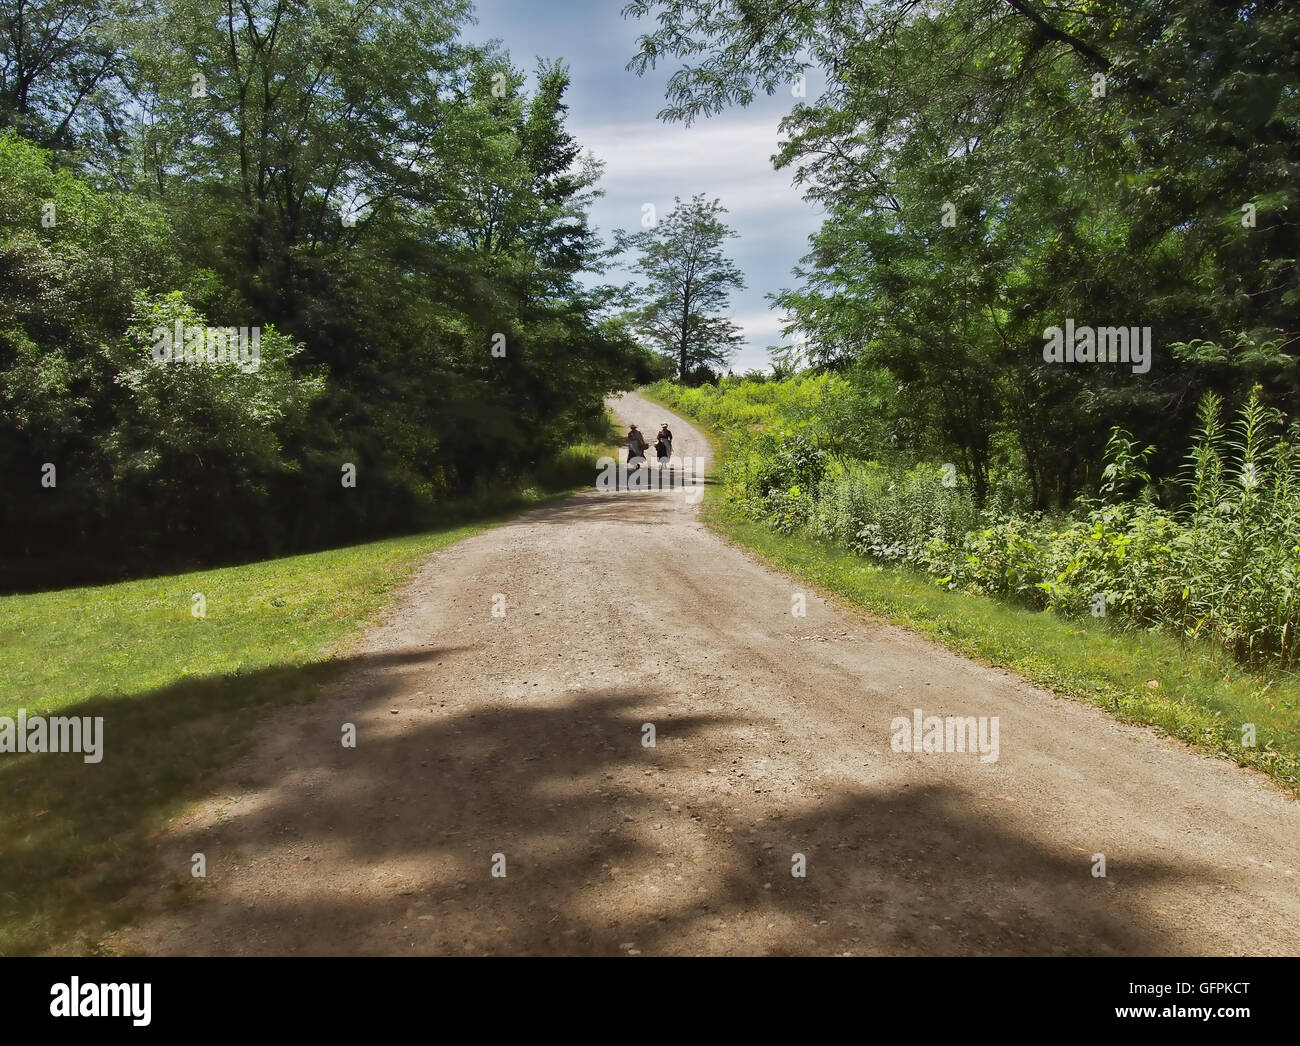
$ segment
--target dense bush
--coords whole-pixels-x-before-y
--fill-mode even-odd
[[[310,405],[323,392],[324,379],[296,375],[292,363],[302,348],[271,326],[250,332],[245,352],[253,361],[172,359],[161,365],[155,360],[156,332],[205,331],[213,325],[185,301],[181,292],[139,298],[125,337],[111,345],[115,384],[123,393],[118,413],[100,448],[110,484],[103,492],[103,503],[120,526],[128,526],[151,547],[162,547],[196,533],[220,539],[210,550],[224,556],[255,543],[259,528],[268,526],[273,485],[302,466],[287,448],[298,445],[306,431]],[[187,347],[168,346],[175,355]]]
[[[730,448],[722,472],[727,499],[740,511],[785,533],[799,531],[834,541],[873,559],[916,566],[948,588],[989,595],[1072,617],[1096,616],[1126,628],[1163,628],[1187,638],[1212,638],[1245,663],[1297,663],[1296,629],[1300,627],[1300,454],[1296,448],[1297,429],[1253,395],[1228,429],[1221,422],[1222,401],[1211,393],[1201,403],[1199,432],[1179,484],[1185,495],[1178,507],[1162,508],[1142,467],[1148,453],[1117,429],[1109,443],[1102,495],[1064,515],[1029,514],[995,498],[978,511],[963,479],[935,462],[899,468],[827,453],[819,445],[819,421],[809,413],[809,389],[835,390],[835,379],[802,377],[789,382],[735,383],[713,390],[655,386],[657,395],[723,430]]]
[[[615,314],[611,288],[588,288],[579,276],[599,267],[606,251],[588,218],[600,171],[565,128],[568,75],[560,63],[540,64],[532,83],[495,47],[475,48],[457,38],[468,9],[456,2],[359,9],[345,15],[329,5],[285,8],[269,38],[257,30],[257,9],[197,0],[188,18],[153,7],[107,34],[131,76],[98,99],[116,131],[106,139],[69,113],[65,135],[0,133],[0,468],[9,492],[0,510],[8,555],[0,558],[0,588],[66,583],[277,554],[427,526],[458,505],[575,475],[573,445],[587,440],[607,394],[661,374]],[[153,330],[179,321],[187,328],[260,332],[260,366],[254,371],[212,362],[161,365],[149,357]],[[88,41],[46,25],[24,42],[50,105],[78,97],[44,61],[58,53],[76,64]],[[26,103],[0,91],[0,129],[46,126],[12,109]],[[206,94],[191,96],[192,54],[226,55],[204,70]],[[249,81],[276,83],[272,93],[243,91]],[[341,484],[347,466],[355,466],[356,485]]]

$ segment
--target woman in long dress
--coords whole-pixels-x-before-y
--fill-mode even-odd
[[[627,437],[628,459],[629,465],[633,465],[632,472],[638,471],[644,460],[644,455],[647,444],[644,437],[635,424],[631,424]]]
[[[665,422],[656,438],[655,448],[660,467],[667,465],[672,456],[672,435]]]

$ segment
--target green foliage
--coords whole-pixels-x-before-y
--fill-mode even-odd
[[[650,387],[649,392],[672,407],[677,407],[730,436],[737,431],[760,427],[783,431],[811,429],[815,438],[821,439],[825,434],[822,416],[823,405],[844,396],[848,390],[848,383],[839,376],[831,374],[808,374],[785,382],[732,378],[717,386],[690,388],[668,381],[662,381]]]
[[[121,45],[119,28],[133,13],[130,5],[105,4],[99,0],[0,0],[0,131],[12,128],[43,145],[67,148],[86,141],[104,144],[113,141],[117,130],[116,111],[127,91],[125,79],[130,59]]]
[[[1210,639],[1246,665],[1300,663],[1296,640],[1300,617],[1300,460],[1294,426],[1287,432],[1277,411],[1264,407],[1256,390],[1229,429],[1220,423],[1220,400],[1209,394],[1200,407],[1201,428],[1180,481],[1187,498],[1177,510],[1155,504],[1142,466],[1154,448],[1140,448],[1121,430],[1113,434],[1103,475],[1109,501],[1086,504],[1072,514],[1024,514],[995,498],[979,508],[969,483],[940,464],[887,465],[827,451],[825,417],[837,418],[834,398],[853,395],[847,381],[825,375],[782,382],[729,382],[715,389],[682,389],[667,383],[654,387],[655,395],[723,432],[728,449],[721,471],[726,499],[742,514],[785,534],[806,533],[880,562],[905,564],[924,571],[944,588],[994,597],[1072,618],[1104,616],[1108,625],[1131,630],[1163,629],[1188,641]]]
[[[461,0],[374,5],[343,0],[303,5],[267,0],[232,6],[208,0],[159,6],[65,5],[62,28],[45,5],[28,6],[23,26],[0,18],[0,122],[58,149],[45,152],[9,131],[0,142],[0,467],[17,481],[0,519],[18,537],[0,583],[25,584],[272,554],[431,525],[445,505],[543,473],[572,476],[566,448],[584,438],[608,393],[664,373],[614,314],[614,289],[587,287],[579,275],[602,270],[609,258],[587,217],[601,170],[566,129],[568,73],[561,63],[539,63],[533,89],[499,49],[470,47],[458,38],[469,9]],[[148,334],[176,318],[194,326],[260,330],[262,362],[255,373],[218,365],[152,364]],[[29,67],[38,74],[25,96],[7,78]],[[356,465],[357,486],[340,486],[341,467]],[[95,55],[105,59],[100,81],[85,81]],[[45,463],[57,466],[57,486],[40,485]],[[56,222],[41,223],[47,201]]]
[[[1127,487],[1136,484],[1145,495],[1150,490],[1151,478],[1145,467],[1146,461],[1155,451],[1155,445],[1150,445],[1140,450],[1130,434],[1117,427],[1112,430],[1106,449],[1107,464],[1101,474],[1101,492],[1117,500],[1121,497]]]
[[[825,72],[825,90],[790,111],[777,161],[827,214],[792,287],[775,300],[809,338],[812,363],[852,371],[869,391],[884,373],[892,391],[878,400],[879,415],[913,459],[934,457],[959,464],[981,506],[1009,470],[1024,477],[1034,509],[1061,511],[1096,486],[1102,449],[1115,426],[1158,448],[1144,465],[1166,497],[1201,394],[1215,388],[1241,401],[1258,382],[1263,402],[1296,412],[1300,389],[1296,366],[1300,200],[1299,13],[1291,3],[1215,4],[1194,0],[1054,5],[983,0],[755,3],[745,0],[633,0],[624,10],[647,25],[630,66],[640,74],[671,61],[663,118],[687,122],[780,90],[812,66]],[[1085,326],[1150,326],[1154,356],[1147,374],[1121,364],[1059,365],[1042,359],[1043,332],[1070,317]]]
[[[285,453],[286,443],[303,433],[310,404],[323,392],[323,379],[298,376],[291,365],[301,349],[272,326],[256,331],[257,342],[245,350],[252,363],[175,360],[160,364],[154,358],[160,336],[170,338],[179,321],[182,331],[208,331],[208,320],[187,304],[180,292],[139,299],[125,336],[109,354],[117,370],[113,381],[125,393],[117,419],[101,445],[106,467],[114,480],[104,497],[120,519],[138,517],[134,530],[158,546],[207,533],[206,521],[218,521],[231,550],[249,546],[255,535],[246,529],[269,509],[270,488],[276,480],[301,466]],[[233,337],[226,351],[240,350]],[[178,354],[189,346],[173,345],[171,351]]]

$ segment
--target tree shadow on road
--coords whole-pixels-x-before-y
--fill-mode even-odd
[[[163,935],[160,950],[226,954],[507,954],[729,953],[981,954],[1160,954],[1178,950],[1169,930],[1131,917],[1142,891],[1166,879],[1194,873],[1212,882],[1212,870],[1131,858],[1109,879],[1092,878],[1089,856],[1019,833],[983,800],[948,784],[873,789],[847,784],[818,797],[766,795],[704,771],[701,753],[741,722],[726,715],[674,716],[662,711],[667,696],[651,688],[579,691],[564,696],[446,711],[432,695],[424,705],[401,704],[391,723],[382,718],[393,686],[389,667],[371,665],[371,679],[347,700],[298,719],[270,742],[283,758],[262,761],[249,805],[228,809],[226,822],[182,828],[163,839],[159,857],[184,882],[191,852],[206,853],[209,878],[197,901],[175,916],[185,935]],[[340,747],[339,718],[358,716],[358,748]],[[656,747],[642,747],[643,724],[656,722]],[[806,877],[791,876],[796,853],[806,860]]]
[[[90,764],[78,753],[29,752],[0,754],[0,955],[30,954],[61,938],[79,951],[90,949],[100,928],[125,920],[131,909],[123,898],[144,875],[155,847],[147,841],[174,813],[208,794],[212,776],[237,758],[267,716],[281,707],[316,700],[323,688],[362,666],[377,678],[395,681],[406,668],[456,653],[458,648],[425,648],[385,654],[352,657],[302,666],[283,666],[222,676],[189,678],[139,695],[100,695],[50,711],[35,701],[25,709],[30,716],[103,717],[101,760]]]

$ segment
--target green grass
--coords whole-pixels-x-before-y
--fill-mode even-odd
[[[724,536],[834,598],[939,641],[953,649],[984,662],[1006,668],[1055,692],[1098,705],[1126,721],[1151,725],[1204,751],[1263,771],[1288,790],[1300,795],[1300,678],[1283,670],[1249,671],[1215,644],[1182,642],[1162,632],[1121,633],[1098,619],[1068,620],[1051,613],[1033,611],[985,597],[946,590],[920,572],[903,566],[881,565],[838,546],[802,535],[786,536],[743,516],[726,502],[722,485],[709,485],[704,502],[704,521]],[[641,392],[667,408],[685,411],[679,398]],[[1242,724],[1255,725],[1256,747],[1243,747]],[[706,433],[721,453],[714,465],[726,457],[726,440]]]
[[[348,665],[353,638],[382,612],[392,595],[426,556],[518,514],[510,511],[417,535],[244,565],[100,586],[0,597],[0,714],[103,716],[103,761],[88,765],[78,754],[3,754],[0,763],[0,955],[96,952],[105,933],[131,920],[133,890],[149,878],[153,851],[149,838],[205,794],[210,778],[245,751],[263,714],[281,706],[310,701]],[[551,490],[558,477],[586,486],[595,476],[594,458],[611,450],[599,442],[565,455],[538,485]],[[556,497],[528,490],[514,500],[515,510]],[[196,592],[206,600],[206,618],[191,614]]]

